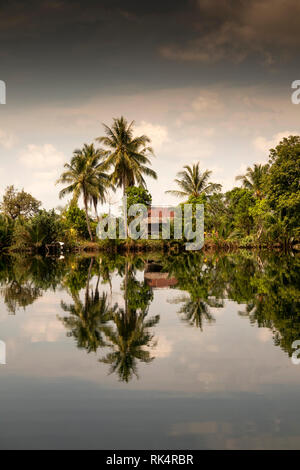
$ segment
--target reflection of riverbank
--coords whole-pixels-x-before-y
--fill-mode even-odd
[[[177,279],[169,277],[169,273],[144,273],[144,278],[148,285],[153,288],[162,288],[176,286],[178,282]]]
[[[169,287],[176,286],[178,282],[175,277],[170,277],[170,274],[167,272],[163,272],[163,268],[160,264],[153,262],[149,262],[146,266],[144,274],[144,279],[149,287],[154,288],[165,288]]]

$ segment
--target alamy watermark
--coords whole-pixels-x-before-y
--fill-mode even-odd
[[[134,240],[160,239],[169,240],[186,240],[185,249],[188,251],[193,251],[200,250],[204,244],[204,204],[183,204],[183,210],[181,206],[173,207],[160,207],[152,206],[150,208],[142,204],[137,204],[127,207],[127,197],[123,196],[123,212],[121,217],[108,216],[101,219],[98,224],[97,231],[97,235],[101,240],[110,239],[127,239],[128,237]]]
[[[0,340],[0,365],[6,365],[6,344],[5,342]]]
[[[300,104],[300,80],[296,80],[292,82],[291,88],[295,90],[292,94],[291,96],[291,100],[293,104],[298,105]]]
[[[292,349],[295,350],[292,355],[291,358],[292,363],[295,365],[299,365],[300,363],[300,340],[297,340],[292,343]]]
[[[2,80],[0,80],[0,104],[6,104],[6,83]]]

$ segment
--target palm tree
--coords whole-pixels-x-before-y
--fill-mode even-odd
[[[177,179],[174,180],[177,184],[181,190],[170,190],[165,192],[171,194],[177,197],[183,198],[188,197],[186,198],[194,197],[196,198],[202,195],[209,195],[212,193],[221,189],[221,184],[210,183],[209,179],[212,172],[206,169],[202,174],[200,170],[199,163],[192,166],[184,165],[184,170],[177,173]]]
[[[264,165],[260,164],[254,164],[254,168],[248,167],[245,175],[240,175],[236,177],[236,180],[241,180],[244,188],[251,190],[254,194],[254,195],[260,199],[263,197],[263,187],[264,179],[269,169],[269,164]]]
[[[103,124],[106,136],[97,138],[96,140],[107,147],[105,164],[108,169],[113,165],[112,182],[116,187],[122,188],[125,196],[128,187],[136,184],[143,187],[147,187],[143,176],[149,176],[157,180],[157,173],[146,165],[151,165],[149,157],[153,154],[153,150],[149,145],[152,141],[145,135],[134,137],[133,133],[134,121],[129,124],[123,116],[120,118],[114,118],[112,127]]]
[[[88,213],[88,203],[94,203],[95,209],[97,212],[97,201],[104,202],[106,193],[109,183],[109,178],[105,171],[105,166],[103,160],[103,152],[99,149],[95,149],[93,144],[89,145],[85,144],[83,148],[75,150],[70,164],[66,163],[64,166],[65,170],[57,182],[62,184],[67,183],[69,184],[60,192],[59,197],[61,198],[68,194],[73,194],[73,200],[76,204],[81,194],[82,195],[85,209],[87,226],[91,240],[93,240]]]

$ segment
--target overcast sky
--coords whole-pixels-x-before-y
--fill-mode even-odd
[[[291,104],[291,83],[299,78],[300,40],[299,24],[300,2],[295,0],[153,0],[148,2],[139,0],[49,1],[8,2],[0,8],[0,78],[7,84],[7,105],[0,105],[0,194],[9,183],[23,188],[42,201],[45,208],[59,206],[58,189],[54,184],[62,169],[63,163],[71,158],[74,149],[91,142],[103,133],[101,123],[111,124],[112,118],[122,115],[136,122],[136,133],[147,133],[152,139],[156,156],[152,165],[159,175],[156,182],[147,180],[155,204],[176,202],[172,196],[163,194],[165,190],[174,188],[173,178],[183,165],[200,161],[202,169],[213,169],[212,179],[223,184],[225,191],[235,185],[235,177],[255,162],[267,162],[269,149],[285,135],[300,132],[300,106]]]

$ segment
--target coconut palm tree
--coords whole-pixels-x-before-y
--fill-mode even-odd
[[[68,185],[59,193],[59,197],[62,198],[68,194],[73,194],[73,201],[77,203],[78,199],[82,194],[85,209],[87,226],[91,240],[93,241],[93,236],[91,230],[90,221],[88,213],[88,204],[93,202],[96,210],[98,201],[104,203],[106,191],[109,185],[109,178],[105,171],[105,166],[103,160],[103,152],[99,149],[95,149],[93,144],[89,145],[85,144],[83,148],[75,150],[71,162],[64,165],[65,170],[57,182],[61,184],[68,183]]]
[[[107,148],[106,153],[106,158],[105,163],[107,168],[113,167],[113,171],[111,176],[113,184],[117,187],[123,188],[124,196],[128,187],[136,184],[143,187],[147,187],[143,176],[149,176],[157,180],[157,173],[146,165],[151,165],[149,157],[154,154],[152,149],[149,145],[152,141],[145,135],[134,137],[134,120],[130,124],[123,116],[120,118],[114,118],[112,128],[104,124],[105,136],[95,139]]]
[[[257,198],[262,199],[263,197],[263,187],[264,179],[269,169],[269,164],[264,165],[260,164],[254,164],[254,168],[248,167],[245,175],[240,175],[236,177],[236,180],[241,180],[244,188],[251,190]]]
[[[181,198],[187,198],[194,197],[196,198],[202,195],[209,195],[216,191],[221,190],[221,185],[209,182],[209,179],[212,172],[207,170],[201,173],[199,163],[192,166],[184,165],[184,170],[177,173],[177,177],[174,181],[176,182],[180,189],[181,190],[170,190],[165,192]]]

